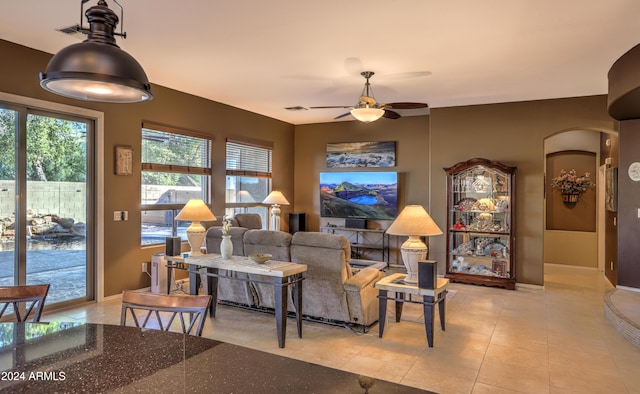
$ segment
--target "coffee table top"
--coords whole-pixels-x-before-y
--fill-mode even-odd
[[[303,264],[273,260],[269,260],[262,264],[259,264],[244,256],[232,256],[228,259],[223,259],[220,254],[205,254],[203,255],[190,257],[172,256],[166,256],[164,259],[170,262],[182,263],[201,267],[222,269],[227,270],[252,274],[259,274],[268,276],[285,277],[301,273],[307,271],[307,265]]]
[[[407,274],[397,273],[385,277],[376,283],[374,287],[383,290],[402,292],[408,294],[435,296],[446,290],[450,280],[446,278],[437,278],[437,289],[426,289],[420,288],[415,284],[408,284],[403,281]]]

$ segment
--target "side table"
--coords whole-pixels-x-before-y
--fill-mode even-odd
[[[449,283],[449,279],[443,278],[437,278],[437,287],[434,289],[426,289],[420,288],[413,284],[408,284],[403,281],[407,274],[396,273],[385,277],[374,285],[379,289],[379,337],[382,337],[385,325],[386,317],[387,301],[392,299],[395,303],[396,317],[396,322],[400,322],[403,306],[405,302],[422,304],[424,309],[424,321],[428,343],[429,347],[433,347],[433,329],[435,317],[435,310],[434,306],[438,303],[439,314],[441,325],[441,329],[445,331],[445,308],[447,289]],[[421,301],[415,301],[411,299],[411,295],[415,295],[423,297]],[[388,297],[388,291],[395,292],[395,297]],[[405,295],[409,295],[408,299]]]

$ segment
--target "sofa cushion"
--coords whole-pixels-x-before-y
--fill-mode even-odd
[[[267,253],[271,254],[273,260],[286,261],[290,261],[290,247],[292,235],[288,233],[280,231],[258,230],[248,230],[244,236],[244,244],[245,256],[254,253]]]
[[[291,261],[307,265],[308,270],[304,273],[305,279],[303,286],[303,314],[311,316],[320,317],[330,320],[346,322],[350,321],[346,292],[343,287],[343,283],[353,275],[347,261],[350,251],[350,245],[347,239],[340,235],[315,232],[298,232],[293,235],[291,246]]]
[[[287,262],[291,261],[290,250],[290,245],[292,237],[289,233],[280,231],[260,230],[248,230],[244,236],[244,248],[246,256],[253,253],[268,253],[272,255],[272,259]],[[262,307],[271,308],[275,308],[274,287],[272,283],[274,278],[261,275],[253,274],[248,275],[254,282],[251,283],[258,298],[258,304]],[[291,301],[288,306],[289,311],[294,311],[293,304]]]
[[[234,218],[237,222],[239,227],[243,227],[249,229],[262,229],[262,219],[259,214],[251,213],[239,213],[234,215]]]
[[[318,232],[298,232],[293,235],[291,243],[296,245],[303,246],[318,247],[332,249],[343,249],[346,255],[350,256],[350,245],[347,239],[343,236]]]

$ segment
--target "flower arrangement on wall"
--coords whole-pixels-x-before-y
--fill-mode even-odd
[[[557,177],[552,178],[551,185],[553,189],[559,190],[562,194],[564,203],[570,205],[576,204],[578,200],[578,196],[586,191],[590,188],[595,187],[595,183],[591,180],[589,171],[582,176],[578,176],[575,168],[567,172],[563,168]]]
[[[559,190],[563,193],[572,194],[580,194],[584,192],[588,189],[596,185],[591,181],[589,172],[587,172],[582,176],[578,176],[576,171],[574,168],[568,172],[562,169],[557,177],[554,177],[551,184],[552,188]]]

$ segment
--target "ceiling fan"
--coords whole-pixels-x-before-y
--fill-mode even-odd
[[[350,111],[334,118],[339,119],[351,115],[358,120],[367,123],[375,121],[382,117],[390,119],[397,119],[402,116],[391,109],[416,109],[429,107],[427,103],[405,102],[400,102],[381,104],[378,103],[373,96],[369,80],[374,75],[374,71],[364,71],[360,73],[366,80],[365,84],[358,103],[354,106],[318,106],[309,108],[316,109],[339,108],[349,108]]]

